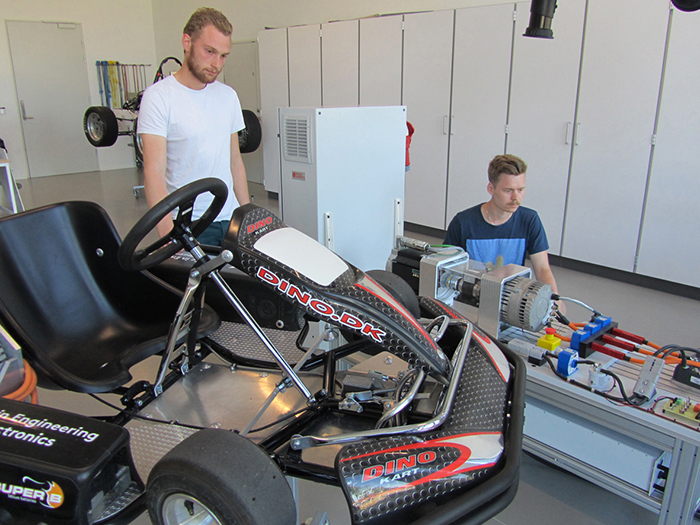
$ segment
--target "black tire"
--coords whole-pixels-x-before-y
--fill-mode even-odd
[[[101,106],[87,108],[85,113],[83,123],[85,136],[91,144],[96,147],[107,147],[113,145],[117,139],[119,130],[116,116],[110,108]]]
[[[197,237],[214,221],[225,204],[228,194],[228,188],[224,182],[215,178],[205,178],[193,182],[175,191],[152,207],[132,228],[125,237],[118,251],[118,261],[125,270],[140,271],[150,268],[164,261],[185,247],[181,239],[184,231],[189,229],[193,238]],[[178,209],[177,217],[173,219],[174,227],[170,232],[145,248],[137,249],[143,240],[165,216],[170,214],[174,209]],[[196,196],[206,192],[212,193],[214,200],[198,220],[192,222],[192,210]]]
[[[419,301],[415,293],[409,284],[402,278],[397,275],[385,270],[370,270],[365,273],[373,279],[384,288],[397,300],[416,318],[420,318],[421,316]]]
[[[261,143],[262,135],[261,124],[256,114],[250,110],[242,110],[244,120],[245,124],[245,128],[238,133],[239,143],[239,148],[242,153],[250,153],[256,151]]]
[[[175,447],[156,464],[149,476],[147,486],[147,507],[152,522],[157,525],[178,525],[186,519],[188,524],[206,523],[203,518],[215,518],[222,525],[294,525],[296,521],[296,507],[290,487],[278,466],[257,446],[245,438],[235,433],[218,429],[204,429],[194,434]],[[201,521],[197,521],[196,513],[200,513]]]

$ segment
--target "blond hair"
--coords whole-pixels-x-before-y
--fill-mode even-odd
[[[196,40],[206,26],[212,25],[224,35],[229,36],[232,34],[232,25],[223,13],[215,9],[207,7],[201,7],[193,13],[185,26],[183,32],[191,37],[192,41]]]

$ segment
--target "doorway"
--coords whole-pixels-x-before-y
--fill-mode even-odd
[[[6,21],[7,29],[30,178],[37,177],[99,170],[97,150],[85,138],[82,128],[83,115],[90,103],[88,76],[82,36],[81,24],[49,22]]]

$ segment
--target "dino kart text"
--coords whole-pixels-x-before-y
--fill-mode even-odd
[[[147,507],[153,523],[294,524],[298,513],[285,475],[342,487],[353,524],[412,523],[483,523],[510,503],[517,489],[523,425],[524,371],[522,360],[473,327],[460,314],[434,299],[416,297],[405,282],[388,272],[362,272],[262,208],[249,204],[236,209],[220,252],[208,253],[194,240],[215,217],[227,196],[224,184],[208,178],[179,189],[151,209],[121,242],[107,214],[94,203],[68,201],[0,219],[0,323],[20,346],[43,384],[121,401],[122,409],[112,416],[98,419],[0,399],[0,523],[94,524],[127,523]],[[143,239],[166,214],[176,213],[172,232],[143,249]],[[159,360],[157,376],[132,378],[129,368],[148,358]],[[191,221],[192,202],[205,191],[214,194],[213,204],[199,220]],[[257,355],[245,355],[249,339],[257,344]],[[182,292],[163,279],[185,288]]]

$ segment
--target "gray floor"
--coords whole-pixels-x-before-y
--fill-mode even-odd
[[[507,525],[542,524],[594,525],[598,524],[641,525],[657,523],[657,515],[585,481],[525,456],[523,462],[519,492],[511,505],[488,523]],[[617,321],[622,329],[641,334],[657,344],[676,343],[695,347],[699,346],[696,322],[700,315],[700,302],[559,268],[553,268],[561,294],[582,300]],[[142,183],[142,176],[136,169],[48,177],[21,181],[21,195],[26,209],[67,200],[88,200],[97,202],[105,208],[122,237],[146,210],[145,200],[135,198],[131,187]],[[300,515],[303,520],[319,508],[327,509],[333,525],[349,525],[349,516],[339,489],[304,482],[300,487]],[[101,408],[86,398],[67,393],[40,392],[40,402],[56,407],[82,412],[89,415],[101,413]],[[277,201],[269,198],[263,187],[253,184],[250,189],[255,202],[277,212]],[[589,316],[585,309],[570,304],[567,313],[571,321],[587,321]],[[151,523],[145,515],[132,523],[145,525]],[[442,240],[426,238],[431,241]]]

